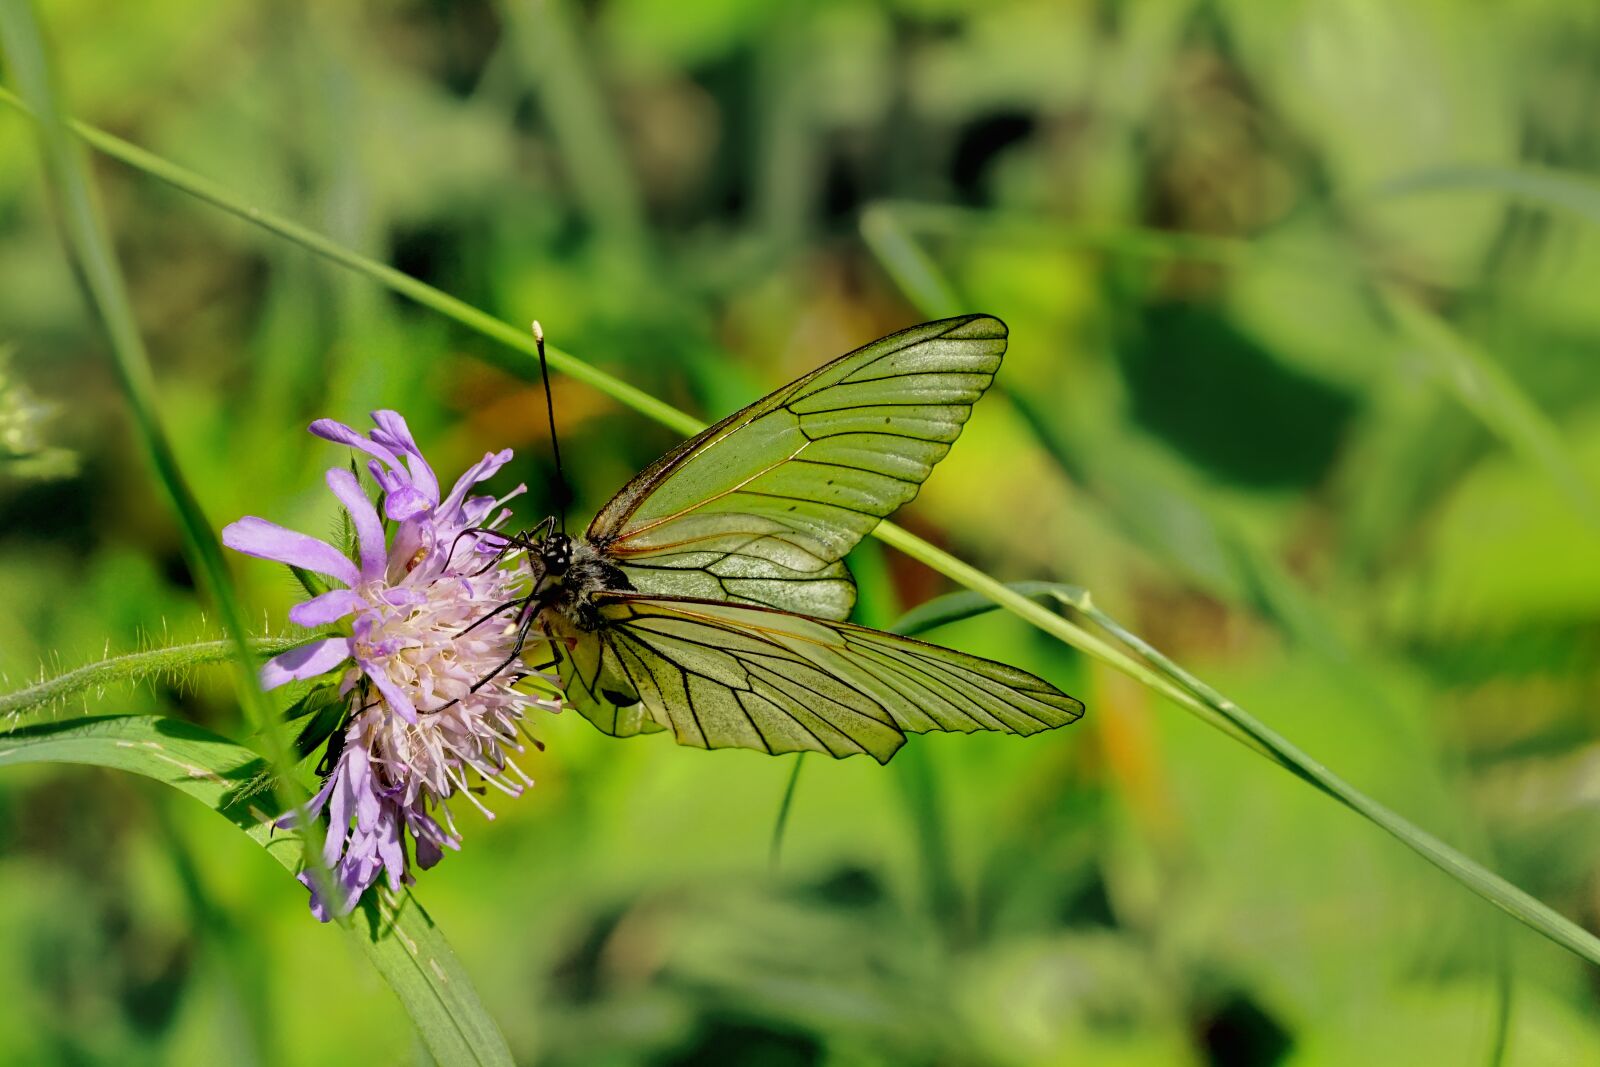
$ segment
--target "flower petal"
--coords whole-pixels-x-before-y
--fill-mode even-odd
[[[244,554],[296,566],[343,581],[348,585],[355,585],[361,577],[354,563],[332,546],[323,541],[253,516],[247,516],[225,527],[222,532],[223,544]]]
[[[320,791],[315,795],[302,807],[293,809],[279,817],[274,823],[276,829],[295,829],[302,825],[302,815],[306,822],[313,822],[322,811],[328,800],[336,781],[335,777],[330,775]]]
[[[361,488],[354,474],[343,468],[332,468],[327,472],[326,479],[328,486],[349,514],[356,531],[361,565],[361,577],[369,581],[384,576],[387,564],[385,538],[382,524],[373,505]]]
[[[439,846],[431,839],[418,835],[415,839],[415,854],[417,863],[420,869],[426,870],[432,868],[442,859],[443,853]]]
[[[310,628],[330,624],[368,606],[367,601],[350,589],[333,589],[291,608],[288,613],[289,620],[299,626]]]
[[[355,448],[375,457],[392,467],[399,468],[401,463],[398,457],[390,450],[358,433],[352,428],[335,420],[323,418],[312,422],[308,429],[314,435],[336,443],[340,443]]]
[[[469,469],[457,480],[448,498],[440,504],[440,511],[445,516],[453,516],[461,506],[470,488],[474,485],[491,477],[514,456],[513,449],[504,449],[497,453],[486,453],[482,460]]]
[[[402,834],[402,824],[393,805],[387,805],[376,834],[377,855],[386,874],[389,888],[397,893],[403,886],[406,873],[406,855]]]
[[[429,513],[436,503],[412,485],[399,485],[385,495],[385,511],[389,518],[397,522],[402,522]]]
[[[268,661],[260,671],[261,688],[270,690],[290,681],[311,678],[334,669],[351,656],[351,641],[347,638],[327,638],[288,650]]]
[[[334,913],[328,906],[318,891],[312,870],[305,870],[296,875],[296,880],[306,887],[310,894],[310,909],[313,915],[319,922],[326,923],[332,919]]]
[[[363,670],[384,697],[390,709],[408,722],[413,723],[417,722],[417,712],[415,706],[402,690],[394,683],[380,663],[363,660],[359,660]]]
[[[439,483],[431,467],[425,460],[404,419],[398,412],[385,409],[372,412],[371,416],[379,427],[370,434],[374,441],[406,456],[407,464],[414,484],[427,499],[430,505],[437,503],[439,498]]]

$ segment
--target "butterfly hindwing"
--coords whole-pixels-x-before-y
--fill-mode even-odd
[[[678,743],[703,748],[743,747],[771,753],[815,750],[838,758],[864,752],[885,763],[911,732],[986,730],[1026,735],[1072,722],[1082,714],[1081,703],[1025,671],[930,644],[837,621],[725,602],[618,592],[595,594],[594,601],[605,623],[599,631],[649,718],[671,728]]]
[[[842,559],[878,522],[914,497],[934,465],[945,455],[998,368],[1006,347],[1006,327],[992,316],[972,315],[920,325],[887,337],[840,358],[722,421],[674,449],[629,483],[591,523],[587,536],[642,592],[752,604],[832,619],[848,617],[856,592]]]
[[[609,735],[623,738],[660,731],[663,727],[655,721],[632,687],[612,645],[600,633],[560,632],[550,642],[562,688],[568,703],[597,728]]]

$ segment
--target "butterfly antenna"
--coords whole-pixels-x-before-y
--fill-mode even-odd
[[[536,345],[547,407],[547,413],[554,460],[558,482],[558,510],[560,531],[565,535],[565,514],[570,493],[562,465],[558,438],[554,419],[553,400],[550,385],[543,333],[540,323],[536,320],[530,325]]]

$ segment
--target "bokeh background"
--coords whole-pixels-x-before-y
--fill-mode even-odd
[[[985,310],[1008,320],[1013,344],[999,383],[903,522],[1000,578],[1065,580],[1356,783],[1585,924],[1600,924],[1600,550],[1600,186],[1600,9],[1591,3],[1166,0],[1159,2],[374,2],[362,4],[57,1],[43,6],[74,112],[517,324],[538,317],[555,344],[701,416],[717,416],[879,334],[940,314]],[[1571,1064],[1600,1062],[1600,984],[1594,971],[1497,914],[1376,830],[1179,710],[1001,614],[938,630],[939,641],[1031,668],[1089,703],[1081,724],[1038,738],[916,737],[892,763],[808,761],[775,870],[768,849],[791,761],[603,738],[574,714],[539,723],[538,788],[487,823],[469,815],[466,846],[418,890],[527,1064]],[[24,767],[0,780],[0,1046],[11,1063],[351,1063],[424,1058],[397,1003],[345,938],[309,919],[300,887],[221,818],[155,784],[102,771]],[[319,472],[344,456],[302,432],[310,418],[402,409],[442,473],[510,445],[530,524],[555,496],[540,389],[485,362],[489,342],[129,170],[99,159],[96,169],[180,456],[215,525],[249,512],[315,531],[335,521]],[[104,343],[64,264],[27,123],[0,112],[0,665],[11,683],[122,651],[214,634],[128,422]],[[556,380],[557,422],[583,517],[675,438],[575,381]],[[104,693],[55,713],[155,711],[242,735],[223,671]],[[938,575],[868,544],[852,559],[870,624],[949,590]],[[276,631],[296,589],[277,568],[233,561],[251,615]]]

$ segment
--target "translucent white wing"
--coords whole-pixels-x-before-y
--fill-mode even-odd
[[[854,601],[855,587],[841,560],[879,521],[913,498],[933,467],[945,455],[1000,365],[1006,347],[1007,327],[994,317],[974,315],[928,323],[891,335],[827,364],[681,444],[630,482],[599,514],[587,532],[589,541],[622,568],[638,591],[753,604],[833,619],[847,618]]]
[[[600,693],[608,675],[621,679],[618,696],[637,695],[649,720],[672,731],[678,743],[703,748],[743,747],[771,753],[818,751],[838,758],[864,752],[885,763],[912,732],[988,730],[1026,735],[1070,723],[1082,715],[1083,704],[1040,679],[1019,669],[911,639],[840,622],[721,601],[602,592],[593,598],[604,620],[589,693]]]

